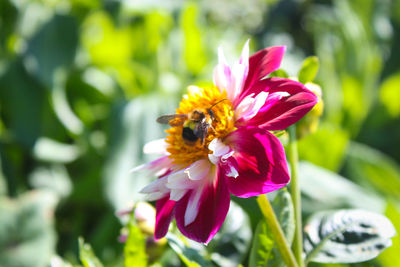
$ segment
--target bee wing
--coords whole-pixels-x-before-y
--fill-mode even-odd
[[[187,119],[188,115],[186,114],[172,114],[168,115],[164,115],[157,118],[157,122],[161,124],[168,124],[172,126],[178,126],[183,124],[184,122],[183,120],[175,123],[171,122],[175,119],[179,119],[179,118],[183,119]]]

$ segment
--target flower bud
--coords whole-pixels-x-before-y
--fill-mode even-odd
[[[297,138],[299,139],[304,137],[315,132],[317,130],[319,122],[319,118],[322,116],[324,105],[322,98],[322,92],[320,86],[314,83],[306,83],[305,85],[307,89],[311,90],[313,92],[317,95],[318,99],[318,103],[297,123],[296,131],[297,129]]]
[[[148,203],[146,202],[138,202],[135,206],[134,213],[134,217],[136,220],[139,227],[142,232],[148,235],[152,235],[154,234],[155,224],[155,214],[156,212],[154,207]]]

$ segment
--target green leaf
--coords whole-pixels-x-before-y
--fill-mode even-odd
[[[396,267],[400,266],[400,259],[399,255],[398,250],[400,247],[400,235],[398,234],[391,240],[393,241],[393,245],[385,250],[384,252],[379,255],[378,260],[381,264],[382,266],[389,267]],[[400,233],[400,211],[399,207],[396,207],[393,203],[389,203],[387,206],[385,214],[391,221],[393,224],[395,228],[397,233]]]
[[[304,84],[309,82],[313,82],[314,79],[317,74],[319,66],[319,61],[317,57],[316,56],[312,56],[310,57],[309,57],[304,60],[301,68],[298,75],[299,81]]]
[[[33,172],[29,176],[29,182],[32,187],[38,189],[48,189],[56,194],[60,197],[67,197],[71,193],[72,189],[72,183],[70,178],[66,169],[63,165],[53,165],[47,168],[45,167],[39,167],[35,168]]]
[[[7,194],[7,187],[6,180],[3,173],[2,169],[2,165],[1,158],[0,159],[0,197]]]
[[[352,76],[348,74],[342,74],[341,86],[343,91],[343,112],[341,113],[343,117],[343,124],[345,129],[352,133],[357,133],[365,118],[368,113],[369,108],[366,106],[365,95],[363,95],[363,85],[361,81],[356,77]]]
[[[381,86],[379,91],[380,93],[380,100],[386,108],[391,116],[396,117],[400,116],[400,102],[397,100],[400,99],[400,73],[397,73],[390,76],[384,80]]]
[[[308,162],[299,162],[299,179],[302,195],[303,207],[303,212],[310,213],[328,209],[355,208],[372,210],[376,212],[383,212],[385,204],[383,200],[377,195],[373,193],[345,178],[329,170],[319,167]]]
[[[49,88],[51,88],[53,84],[53,76],[58,68],[63,67],[65,68],[71,66],[73,62],[78,42],[78,27],[73,17],[57,15],[55,15],[52,19],[45,24],[32,39],[29,43],[28,48],[27,55],[29,55],[31,61],[34,61],[33,70],[38,76],[42,83]]]
[[[244,259],[247,255],[248,250],[251,240],[251,227],[250,220],[246,212],[239,205],[234,202],[231,202],[228,214],[223,225],[207,246],[204,245],[185,238],[181,240],[175,240],[173,235],[171,236],[170,245],[176,252],[184,255],[189,259],[194,259],[196,264],[200,264],[202,266],[214,266],[215,263],[218,266],[238,266]],[[174,241],[178,241],[179,248],[174,247]],[[182,255],[178,256],[186,263],[186,259],[182,259]]]
[[[238,266],[246,256],[251,240],[251,233],[250,219],[246,213],[238,204],[231,202],[230,208],[224,223],[216,235],[212,240],[205,248],[207,253],[213,261],[219,266]]]
[[[196,20],[199,18],[199,8],[195,2],[191,2],[182,10],[182,15],[181,22],[183,30],[185,43],[184,44],[184,57],[188,70],[194,74],[198,74],[202,70],[206,63],[206,55],[204,47],[202,44],[202,35],[200,27]]]
[[[15,267],[40,267],[45,266],[50,260],[51,256],[55,253],[56,237],[53,225],[53,219],[54,209],[58,201],[55,195],[49,192],[37,191],[32,191],[23,195],[15,201],[4,197],[0,199],[0,266]]]
[[[147,97],[139,97],[127,103],[118,103],[114,105],[111,115],[111,131],[109,136],[110,144],[110,148],[104,170],[104,179],[106,194],[107,198],[116,210],[121,210],[126,209],[126,203],[140,201],[144,200],[144,195],[137,192],[152,181],[155,177],[149,176],[147,172],[140,172],[130,173],[130,170],[134,167],[154,159],[148,156],[143,155],[142,149],[145,144],[150,141],[161,138],[164,134],[162,125],[156,123],[156,118],[162,114],[172,113],[176,103],[167,97],[158,95],[151,95]]]
[[[249,260],[249,267],[274,266],[274,267],[281,266],[285,266],[282,258],[271,233],[268,229],[267,221],[263,218],[258,224],[255,232]],[[272,203],[273,208],[278,220],[279,221],[286,238],[290,245],[293,241],[295,228],[294,217],[294,210],[290,194],[288,193],[286,189],[281,189],[277,194]]]
[[[43,114],[51,112],[48,102],[46,92],[39,84],[39,83],[28,74],[21,62],[15,62],[9,66],[7,70],[0,78],[0,101],[2,116],[3,119],[7,121],[8,130],[14,135],[17,142],[30,148],[43,130]]]
[[[79,251],[80,259],[84,267],[103,267],[103,265],[100,261],[96,256],[93,251],[90,245],[84,243],[84,240],[81,236],[79,239]]]
[[[57,255],[53,255],[51,259],[50,266],[53,267],[82,267],[79,265],[74,265],[74,266],[70,263],[64,259]]]
[[[76,145],[68,144],[61,143],[49,138],[44,137],[40,137],[35,143],[33,150],[33,154],[36,159],[49,162],[65,163],[69,163],[77,159],[81,153],[79,149]]]
[[[337,127],[332,125],[325,124],[320,126],[318,130],[314,133],[309,135],[302,139],[298,141],[299,157],[302,160],[306,160],[324,168],[335,171],[339,169],[342,163],[349,139],[348,133]]]
[[[191,247],[186,246],[182,240],[181,240],[175,235],[170,232],[169,232],[166,237],[168,241],[169,246],[172,248],[186,266],[190,267],[211,266],[211,263],[205,260],[200,254],[198,250],[194,249]]]
[[[349,177],[375,191],[379,192],[383,195],[388,195],[398,199],[400,192],[400,166],[391,158],[377,150],[362,144],[354,142],[352,142],[348,150],[348,157],[346,161],[346,172]]]
[[[286,71],[282,69],[279,69],[269,74],[269,77],[274,77],[289,78],[289,76]]]
[[[143,267],[147,266],[146,244],[146,240],[141,231],[132,218],[128,225],[128,236],[124,248],[124,265],[128,267],[131,266],[139,267]]]
[[[352,263],[366,261],[374,258],[380,254],[384,249],[392,245],[391,239],[396,233],[392,224],[385,216],[375,213],[362,210],[354,209],[352,210],[324,211],[312,216],[305,228],[304,249],[307,255],[306,262],[311,261],[325,263]]]
[[[272,250],[275,244],[273,237],[269,233],[267,223],[265,219],[262,219],[258,224],[255,231],[254,236],[253,242],[250,254],[249,263],[249,267],[267,266],[269,260],[271,256]]]

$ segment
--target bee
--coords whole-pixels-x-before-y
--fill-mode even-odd
[[[228,99],[223,99],[214,104],[210,107],[206,109],[196,109],[191,112],[187,114],[176,114],[164,115],[157,118],[157,122],[163,124],[168,124],[173,127],[181,126],[183,125],[182,133],[182,137],[184,141],[187,145],[193,145],[200,139],[202,144],[203,144],[210,128],[213,130],[212,123],[215,119],[214,113],[212,110],[212,108],[223,101]]]

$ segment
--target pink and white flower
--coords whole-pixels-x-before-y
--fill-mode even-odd
[[[204,144],[199,144],[194,148],[184,144],[179,138],[182,126],[173,127],[165,141],[160,140],[146,146],[146,151],[160,154],[161,158],[140,167],[150,171],[159,178],[140,191],[148,195],[148,200],[156,200],[156,215],[155,238],[159,239],[166,235],[170,222],[174,217],[180,231],[189,238],[202,243],[208,243],[219,229],[224,221],[230,205],[230,194],[245,198],[267,193],[278,189],[286,185],[290,179],[288,172],[284,148],[280,142],[270,131],[283,130],[303,117],[318,101],[317,97],[302,84],[292,80],[280,78],[264,78],[270,73],[279,68],[284,53],[285,47],[270,47],[259,51],[249,58],[248,41],[244,46],[240,60],[231,66],[227,64],[222,49],[219,49],[219,64],[215,67],[213,78],[215,87],[206,89],[195,87],[190,88],[192,92],[185,96],[177,113],[197,108],[190,103],[203,103],[204,108],[209,107],[219,99],[229,99],[215,106],[217,119],[213,123],[213,129],[208,134]],[[204,155],[198,152],[203,149]]]

